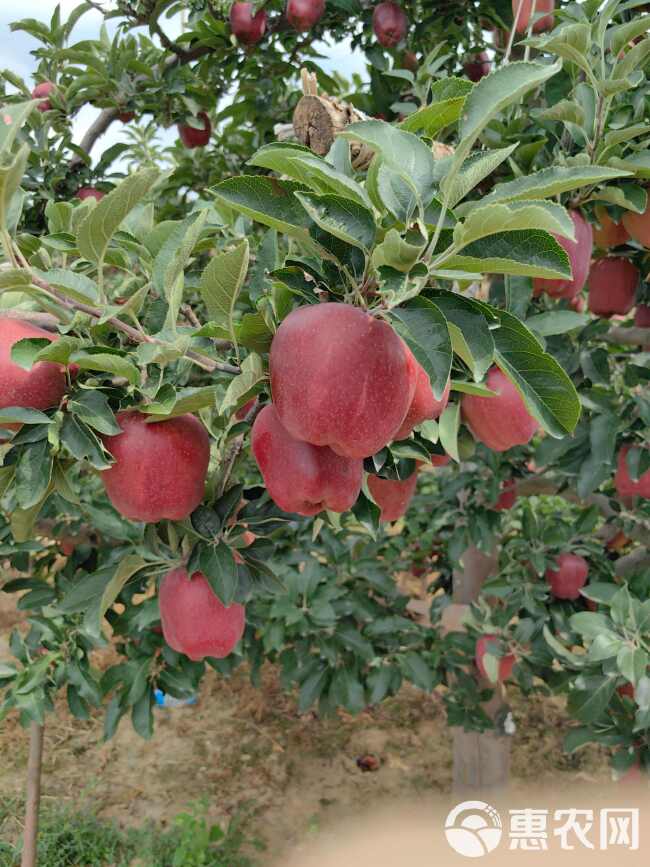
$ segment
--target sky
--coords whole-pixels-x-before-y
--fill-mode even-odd
[[[8,0],[0,0],[0,45],[3,51],[0,67],[11,69],[29,82],[37,61],[29,54],[39,45],[32,37],[22,32],[10,32],[9,24],[17,19],[32,18],[48,22],[57,6],[56,0],[21,0],[15,3]],[[336,70],[348,78],[354,72],[362,73],[366,67],[361,55],[352,51],[348,43],[336,45],[321,45],[319,51],[329,59],[321,63],[326,72]],[[103,16],[97,11],[91,10],[80,19],[73,32],[73,41],[97,38]],[[78,142],[98,113],[98,109],[86,105],[76,116],[73,123],[74,140]],[[105,149],[121,140],[122,124],[112,124],[108,131],[95,146],[92,155],[96,160]],[[81,0],[57,0],[64,18],[80,4]],[[165,30],[172,39],[180,32],[180,20],[165,21]],[[160,138],[165,144],[173,142],[177,134],[174,129],[161,132]],[[116,6],[113,0],[98,0],[104,8],[109,9]],[[116,24],[113,20],[107,22],[109,32],[114,31]]]

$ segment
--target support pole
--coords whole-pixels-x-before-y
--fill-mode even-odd
[[[37,867],[37,852],[42,763],[44,726],[32,720],[30,727],[29,756],[28,760],[24,835],[21,867]]]

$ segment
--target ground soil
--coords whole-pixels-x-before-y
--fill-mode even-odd
[[[45,741],[43,796],[45,803],[66,803],[77,808],[89,803],[102,816],[127,824],[143,824],[148,818],[165,824],[197,798],[207,798],[210,815],[219,821],[245,808],[252,810],[251,829],[266,841],[267,849],[259,862],[264,866],[286,862],[285,856],[340,821],[368,809],[450,793],[452,765],[451,734],[446,725],[441,693],[428,696],[409,686],[381,705],[354,718],[342,712],[335,719],[321,720],[311,714],[297,715],[295,697],[282,692],[275,669],[269,666],[264,672],[262,689],[252,688],[243,670],[228,681],[209,671],[197,706],[158,711],[155,735],[148,743],[137,736],[126,719],[112,740],[103,744],[101,713],[84,723],[71,718],[63,701],[56,714],[48,717]],[[568,721],[560,698],[523,699],[515,694],[512,701],[517,730],[512,742],[512,775],[514,787],[532,782],[562,787],[578,784],[611,785],[605,751],[589,747],[567,757],[561,745]],[[22,797],[28,746],[26,733],[12,716],[0,725],[0,800]],[[0,659],[7,658],[9,630],[23,619],[14,609],[15,598],[0,593]],[[378,771],[362,772],[356,760],[369,753],[379,758]],[[97,659],[99,665],[109,663],[106,655]]]

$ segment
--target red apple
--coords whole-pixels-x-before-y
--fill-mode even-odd
[[[549,296],[557,298],[571,298],[580,292],[583,288],[588,274],[593,247],[593,231],[591,226],[578,211],[569,211],[570,215],[574,224],[575,236],[575,241],[560,236],[554,235],[557,241],[568,254],[572,272],[571,278],[557,280],[553,279],[537,278],[533,279],[533,286],[536,294],[546,292]]]
[[[82,201],[91,198],[93,198],[98,201],[102,199],[105,195],[105,193],[95,188],[91,187],[82,187],[76,192],[76,197]]]
[[[134,119],[136,115],[134,111],[125,111],[118,114],[118,119],[124,124],[128,123]]]
[[[152,417],[131,410],[118,413],[117,421],[122,430],[121,434],[103,437],[104,444],[116,461],[111,467],[100,474],[110,500],[117,511],[130,520],[152,523],[165,519],[182,521],[199,505],[203,497],[210,453],[210,442],[207,432],[199,420],[189,414],[158,422],[146,421]]]
[[[236,421],[243,421],[255,405],[257,401],[257,397],[253,397],[253,398],[245,403],[240,409],[236,411],[235,416]]]
[[[62,365],[44,361],[35,363],[30,370],[25,370],[11,360],[11,350],[14,344],[22,339],[41,338],[51,341],[56,340],[58,336],[19,319],[0,317],[0,408],[21,407],[42,410],[57,406],[65,393],[66,385],[65,369]],[[20,423],[0,424],[5,429],[18,430]]]
[[[605,207],[596,206],[595,213],[601,228],[594,227],[593,232],[594,241],[597,247],[604,249],[621,245],[627,242],[630,236],[624,225],[616,222],[610,217]]]
[[[203,123],[203,128],[199,129],[186,124],[178,124],[178,129],[179,135],[184,146],[189,149],[199,148],[207,145],[210,139],[212,129],[210,120],[206,112],[202,111],[197,114],[197,119]]]
[[[634,700],[635,696],[635,688],[633,684],[629,682],[617,687],[617,693],[622,697],[628,697]]]
[[[451,385],[449,379],[439,401],[434,397],[430,382],[429,376],[417,361],[413,357],[413,363],[416,368],[416,384],[412,402],[400,427],[394,436],[395,441],[408,437],[414,428],[425,420],[438,418],[447,406],[449,398]],[[407,352],[411,351],[406,347]]]
[[[46,81],[37,85],[33,90],[31,94],[33,99],[43,98],[36,107],[39,111],[43,112],[51,110],[52,106],[50,100],[46,98],[56,90],[56,85],[50,81]]]
[[[402,67],[414,73],[418,71],[419,64],[417,56],[413,51],[407,51],[403,53],[402,62]]]
[[[596,261],[591,268],[588,279],[588,303],[590,311],[596,315],[606,317],[616,314],[627,314],[634,305],[637,287],[639,282],[640,274],[636,267],[626,259],[620,258],[603,258]]]
[[[638,496],[645,499],[650,499],[650,469],[643,473],[637,480],[633,480],[630,475],[627,464],[627,455],[630,449],[631,445],[624,445],[620,450],[618,454],[617,469],[615,476],[614,482],[617,493],[619,497],[631,497]]]
[[[552,29],[554,25],[554,16],[555,0],[536,0],[535,7],[535,18],[537,19],[533,27],[533,32],[537,33]],[[528,28],[532,12],[533,4],[533,0],[512,0],[513,18],[517,33],[524,33]],[[537,17],[543,13],[550,13],[541,18]]]
[[[384,479],[374,475],[368,475],[368,488],[373,498],[381,510],[380,518],[381,522],[390,522],[398,520],[405,514],[416,489],[417,481],[417,470],[404,480],[396,480]]]
[[[235,2],[232,6],[230,12],[230,22],[231,30],[239,42],[247,45],[251,45],[259,42],[265,33],[267,22],[267,14],[265,10],[261,9],[254,15],[252,2]]]
[[[416,383],[416,371],[413,357],[402,340],[387,323],[351,305],[340,303],[324,303],[297,308],[282,321],[273,340],[270,353],[270,373],[273,398],[280,420],[292,437],[316,445],[327,445],[342,456],[357,458],[373,455],[391,441],[403,422],[412,400]]]
[[[635,327],[650,328],[650,305],[642,304],[638,304],[636,308],[634,321]]]
[[[357,500],[361,487],[363,464],[361,458],[353,459],[335,454],[328,446],[316,446],[292,437],[282,425],[275,406],[267,404],[257,416],[253,425],[251,438],[252,450],[270,496],[282,510],[308,516],[314,515],[325,509],[337,512],[343,512],[351,508]]]
[[[538,423],[529,413],[521,396],[513,384],[498,367],[494,366],[488,371],[486,382],[488,388],[497,393],[497,397],[484,397],[476,395],[464,394],[461,402],[463,418],[475,437],[493,451],[505,451],[514,446],[528,443],[538,429]]]
[[[498,637],[493,634],[486,634],[477,639],[475,653],[475,662],[481,676],[487,679],[490,679],[485,668],[483,660],[487,652],[496,657],[500,650]],[[499,658],[497,682],[502,682],[506,680],[511,676],[516,660],[514,654],[508,654]]]
[[[206,657],[223,658],[229,655],[242,637],[245,625],[245,609],[243,605],[235,603],[225,607],[212,590],[205,576],[200,572],[194,572],[190,578],[185,568],[179,567],[165,574],[161,582],[159,592],[159,603],[163,634],[166,642],[171,648],[195,661],[199,661]]]
[[[429,459],[430,463],[435,467],[440,467],[445,466],[450,463],[451,457],[446,454],[442,455],[434,454],[430,454]]]
[[[553,595],[560,599],[576,599],[580,597],[580,589],[585,586],[588,575],[588,562],[581,556],[569,553],[563,553],[557,559],[558,566],[557,570],[547,569],[545,574]]]
[[[507,479],[502,482],[501,487],[501,492],[496,502],[491,508],[494,510],[499,511],[510,510],[514,505],[517,499],[517,491],[515,479]]]
[[[372,20],[374,33],[382,46],[389,48],[394,48],[405,38],[408,28],[409,21],[405,12],[399,4],[394,2],[381,2],[374,8]]]
[[[624,214],[622,218],[622,222],[630,237],[645,247],[650,247],[650,199],[647,206],[643,214],[640,214],[629,211]]]
[[[487,52],[483,51],[466,61],[463,66],[466,75],[472,82],[477,82],[490,73],[491,67],[491,63]]]
[[[320,19],[324,13],[325,9],[325,0],[288,0],[285,14],[288,22],[296,31],[306,31],[312,28]]]

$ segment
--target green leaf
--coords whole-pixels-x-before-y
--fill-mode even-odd
[[[15,140],[18,133],[29,115],[41,100],[30,100],[26,102],[7,104],[3,104],[0,116],[0,156],[5,152],[9,152]]]
[[[140,377],[139,370],[126,358],[122,356],[110,353],[98,352],[80,352],[73,353],[70,360],[81,369],[106,372],[123,377],[129,381],[132,385],[138,384]]]
[[[458,436],[460,424],[460,403],[451,403],[444,410],[438,421],[439,439],[446,453],[450,455],[455,461],[460,462],[460,458],[458,448]]]
[[[616,687],[615,677],[591,677],[586,679],[588,688],[584,689],[574,689],[569,692],[568,707],[570,715],[585,723],[593,723],[598,719],[608,706]]]
[[[332,194],[355,200],[359,205],[369,207],[370,201],[367,194],[361,185],[326,161],[316,155],[306,147],[292,143],[272,143],[264,146],[249,160],[249,164],[271,169],[323,194]],[[336,139],[340,144],[344,144],[343,139]]]
[[[153,714],[154,700],[152,688],[148,687],[146,691],[133,706],[131,717],[133,726],[137,733],[145,739],[150,739],[153,734]]]
[[[397,230],[393,228],[387,232],[382,242],[375,247],[372,257],[373,263],[378,269],[385,265],[402,273],[408,273],[419,259],[425,247],[424,243],[416,244],[410,243],[403,238]]]
[[[229,606],[235,601],[238,585],[238,574],[237,565],[234,560],[232,551],[223,541],[216,544],[207,544],[202,547],[199,560],[200,570],[205,576],[212,590],[225,606]]]
[[[320,696],[326,684],[329,674],[329,668],[325,666],[319,666],[316,670],[305,679],[300,688],[298,704],[298,710],[301,714],[306,712]]]
[[[61,443],[73,457],[79,460],[86,460],[95,468],[101,470],[108,469],[112,464],[106,455],[97,436],[84,424],[80,423],[74,415],[67,413],[63,421],[60,436]]]
[[[149,404],[143,404],[138,407],[140,412],[170,418],[189,413],[195,413],[206,407],[214,408],[216,404],[217,390],[216,386],[206,386],[195,388],[187,388],[176,392],[172,404],[157,401]]]
[[[434,684],[434,679],[432,670],[422,657],[414,651],[410,651],[403,656],[400,656],[398,660],[401,671],[407,679],[420,688],[428,692],[432,691]]]
[[[35,269],[35,273],[65,296],[87,304],[96,304],[99,299],[98,287],[96,282],[84,274],[65,269],[57,269],[41,272]]]
[[[498,202],[549,198],[584,187],[622,177],[629,176],[631,172],[600,166],[587,165],[570,167],[558,166],[546,168],[536,173],[496,185],[491,193],[481,199],[481,206]],[[473,207],[473,202],[456,208],[457,213],[464,214],[464,210]]]
[[[260,356],[255,353],[250,353],[242,362],[240,374],[231,380],[219,408],[220,415],[228,415],[255,386],[266,379],[263,362]]]
[[[579,398],[571,380],[557,361],[544,351],[536,339],[526,326],[509,313],[494,309],[500,320],[500,327],[492,332],[496,349],[495,361],[517,387],[523,397],[530,412],[553,437],[561,438],[573,432],[579,419],[581,410]]]
[[[453,207],[509,157],[517,147],[517,143],[504,148],[484,151],[473,154],[467,158],[455,175],[449,175],[450,183],[445,177],[440,186],[441,191],[445,196],[449,206]]]
[[[122,432],[116,420],[107,398],[101,391],[94,389],[85,391],[77,395],[75,399],[70,401],[68,405],[68,410],[77,416],[88,425],[101,433],[108,435],[116,435]]]
[[[176,330],[176,325],[184,288],[184,280],[183,273],[188,264],[202,232],[209,213],[206,208],[188,215],[185,220],[176,224],[173,230],[166,239],[156,256],[153,263],[152,280],[155,289],[168,300],[168,307],[165,325],[172,332]]]
[[[456,224],[453,237],[455,246],[461,248],[479,239],[502,232],[536,229],[574,239],[574,225],[566,210],[560,205],[540,200],[535,202],[523,201],[504,204],[480,205],[468,213],[465,220]]]
[[[110,241],[127,215],[150,191],[153,184],[159,175],[158,169],[146,168],[127,177],[99,202],[88,214],[79,227],[77,238],[80,254],[99,267],[102,266]]]
[[[43,440],[26,446],[23,450],[17,463],[15,481],[16,499],[19,507],[24,510],[28,510],[40,502],[50,487],[51,481],[53,461],[47,440]]]
[[[476,382],[481,381],[492,363],[494,355],[494,341],[481,305],[456,293],[445,291],[433,291],[427,293],[446,318],[454,352],[460,356],[470,369]]]
[[[0,156],[0,226],[5,232],[9,231],[11,206],[12,200],[19,188],[25,174],[30,151],[29,145],[25,143],[13,157],[9,152]]]
[[[566,278],[571,276],[569,259],[565,251],[549,233],[537,230],[498,233],[471,243],[460,252],[443,261],[446,268],[457,269],[479,273],[494,273],[557,278]]]
[[[344,197],[330,194],[320,195],[312,193],[296,192],[296,196],[314,222],[322,229],[347,243],[368,251],[374,243],[376,232],[375,218],[370,210],[354,201]]]
[[[0,410],[0,425],[13,423],[30,424],[50,424],[52,420],[44,413],[37,410],[29,409],[21,407],[5,407]]]
[[[588,315],[566,310],[555,310],[534,315],[526,320],[525,325],[542,336],[548,336],[567,333],[579,328],[586,326],[591,319]]]
[[[53,485],[51,483],[39,502],[27,509],[14,509],[11,514],[10,519],[10,524],[13,537],[16,542],[20,543],[28,541],[32,536],[34,524],[42,507],[53,489]]]
[[[210,320],[223,327],[234,344],[236,341],[234,323],[234,314],[236,302],[247,274],[249,262],[249,242],[245,239],[233,249],[215,255],[202,274],[199,286],[199,291],[207,309]]]
[[[99,634],[101,620],[107,611],[113,604],[129,579],[148,564],[143,558],[135,554],[127,554],[119,563],[110,581],[104,586],[103,591],[99,597],[96,609],[91,612],[95,627],[94,633]],[[88,615],[85,620],[88,621]]]
[[[410,115],[403,121],[399,125],[401,129],[412,132],[422,131],[426,137],[433,138],[445,127],[457,121],[461,114],[467,95],[471,92],[473,85],[467,80],[450,77],[436,81],[432,85],[430,91],[431,102]]]
[[[405,341],[428,375],[436,399],[440,399],[449,378],[452,360],[452,346],[446,319],[438,307],[426,298],[418,297],[391,311],[391,317],[395,328]]]

